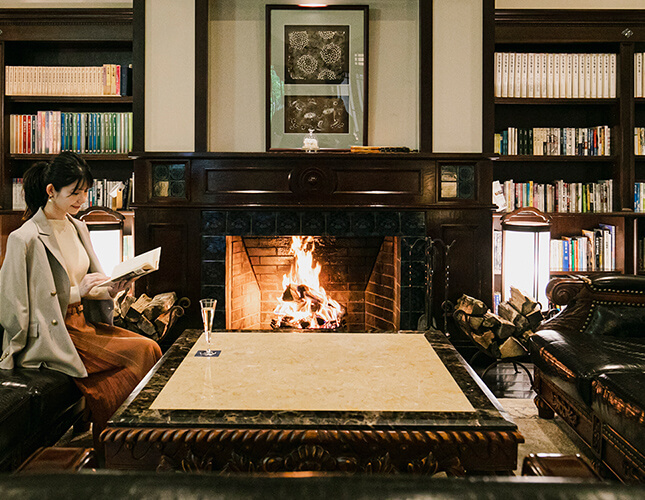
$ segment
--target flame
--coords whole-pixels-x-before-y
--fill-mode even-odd
[[[278,298],[278,304],[274,310],[274,318],[271,324],[275,327],[282,327],[324,329],[339,328],[345,309],[336,301],[327,295],[319,280],[321,269],[320,263],[314,262],[313,254],[315,243],[314,237],[301,237],[293,236],[289,253],[295,256],[289,274],[285,274],[282,281],[284,292],[281,298]]]

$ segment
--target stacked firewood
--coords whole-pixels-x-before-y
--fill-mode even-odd
[[[114,324],[121,327],[159,341],[166,335],[178,317],[183,315],[186,307],[190,306],[190,300],[185,297],[178,300],[175,292],[169,292],[156,295],[152,298],[143,293],[137,298],[130,294],[121,294],[115,301]]]
[[[460,328],[484,351],[496,359],[515,358],[528,355],[528,340],[543,318],[540,305],[531,298],[516,288],[511,286],[511,297],[506,301],[499,304],[498,314],[493,313],[482,301],[466,295],[462,296],[457,302],[453,315]]]

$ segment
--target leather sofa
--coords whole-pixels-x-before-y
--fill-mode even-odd
[[[540,417],[552,418],[555,412],[574,430],[591,449],[596,460],[594,464],[601,474],[612,473],[624,482],[645,482],[645,278],[633,276],[608,276],[593,279],[583,278],[563,278],[552,280],[546,291],[552,303],[566,306],[560,313],[541,324],[529,343],[531,359],[535,365],[535,401]]]
[[[241,474],[223,475],[207,473],[166,474],[156,473],[104,471],[100,472],[77,473],[0,475],[0,498],[32,500],[77,498],[91,500],[130,499],[134,500],[159,498],[176,499],[189,498],[239,500],[298,500],[302,499],[319,500],[333,499],[344,500],[399,500],[405,498],[420,500],[485,500],[496,499],[517,500],[555,499],[562,500],[633,500],[645,498],[645,486],[618,484],[611,482],[594,482],[544,477],[498,477],[444,478],[410,475],[335,475],[310,473],[274,474],[270,476]]]
[[[15,368],[11,370],[0,370],[0,471],[14,470],[39,447],[53,444],[75,423],[82,417],[85,406],[85,400],[69,375],[46,369],[33,369]],[[3,332],[0,328],[0,339]]]

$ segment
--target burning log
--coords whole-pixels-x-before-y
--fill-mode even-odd
[[[313,238],[307,238],[293,237],[291,252],[295,257],[289,276],[283,276],[284,291],[274,311],[274,317],[271,321],[271,327],[275,329],[284,328],[317,329],[332,329],[339,328],[344,322],[345,308],[330,297],[320,285],[319,281],[320,265],[313,262]]]
[[[302,300],[302,296],[299,291],[296,285],[289,283],[285,289],[282,296],[282,300],[286,302],[291,302],[298,301]]]

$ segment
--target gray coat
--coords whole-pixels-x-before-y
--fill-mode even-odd
[[[8,237],[6,255],[0,273],[0,324],[4,331],[0,369],[11,369],[15,366],[38,368],[42,366],[65,373],[74,377],[87,377],[87,372],[73,344],[64,322],[70,296],[70,281],[63,264],[62,256],[49,222],[41,208],[36,214]],[[100,322],[112,324],[114,304],[112,300],[83,300],[84,313],[88,322]],[[68,216],[75,227],[90,259],[90,272],[103,272],[91,244],[89,232],[85,223]]]

